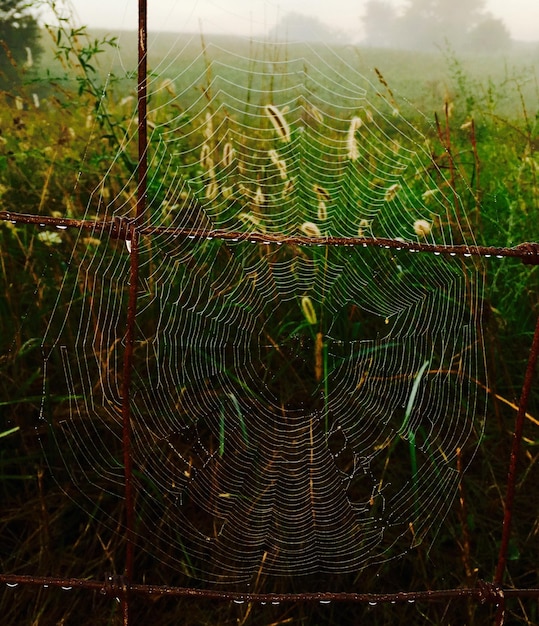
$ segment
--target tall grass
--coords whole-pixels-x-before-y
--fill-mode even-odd
[[[0,224],[0,414],[1,566],[4,571],[33,574],[54,572],[83,577],[106,571],[122,573],[124,540],[100,520],[101,511],[121,517],[120,506],[97,488],[89,495],[96,500],[95,515],[88,517],[78,509],[71,484],[54,484],[46,467],[61,464],[52,447],[47,462],[43,457],[47,434],[36,427],[41,409],[59,418],[77,398],[55,393],[55,371],[61,371],[60,363],[46,363],[52,373],[45,388],[42,342],[61,287],[74,294],[73,312],[63,333],[76,334],[77,301],[88,297],[87,285],[79,284],[69,267],[85,267],[89,248],[112,254],[114,241],[4,222]],[[0,100],[0,195],[2,210],[74,217],[102,215],[109,198],[131,197],[135,184],[129,182],[136,160],[129,123],[131,112],[123,99],[135,90],[132,77],[102,74],[95,62],[102,55],[107,69],[116,53],[109,40],[99,34],[87,41],[83,31],[72,31],[67,24],[65,32],[54,40],[40,82],[28,84],[17,102],[7,93]],[[365,73],[372,73],[373,93],[384,90],[372,68],[380,67],[386,86],[412,103],[407,115],[419,108],[429,121],[424,130],[431,138],[434,161],[455,171],[455,186],[480,244],[511,245],[539,238],[537,130],[539,99],[534,68],[490,76],[482,75],[482,60],[461,61],[451,58],[350,49],[339,51]],[[501,526],[506,462],[509,453],[511,426],[535,319],[538,314],[539,269],[508,260],[491,260],[486,267],[487,296],[485,322],[490,378],[491,413],[480,451],[471,464],[460,491],[460,499],[429,552],[421,546],[401,560],[379,567],[376,577],[363,574],[344,580],[351,590],[378,591],[381,579],[387,590],[438,588],[474,583],[477,578],[489,578],[494,569]],[[488,624],[492,617],[489,607],[452,605],[411,607],[297,606],[266,607],[194,604],[161,599],[153,603],[135,600],[137,620],[162,624],[269,624],[440,623]],[[57,592],[31,589],[5,590],[0,602],[6,623],[119,623],[119,611],[106,600],[76,591]],[[521,587],[537,585],[537,542],[536,501],[539,397],[536,392],[530,405],[517,503],[515,532],[510,555],[510,583]],[[252,42],[215,39],[221,65],[229,67],[231,83],[250,75],[249,94],[271,87],[253,71]],[[189,66],[191,54],[196,63],[181,75],[188,85],[209,76],[208,58],[200,55],[200,41],[183,42],[179,63]],[[189,107],[189,92],[170,103],[155,103],[155,116],[176,116]],[[164,583],[173,583],[175,574],[147,556],[139,564],[141,576],[147,570]],[[155,207],[176,200],[162,191],[174,183],[163,174],[149,191]],[[511,606],[513,623],[532,624],[538,619],[536,605]],[[304,319],[293,319],[294,324],[307,324],[316,343],[315,314],[306,301],[301,303]],[[137,67],[131,51],[134,34],[122,33],[124,66]],[[150,50],[156,63],[171,47],[167,37],[158,37]],[[127,147],[111,172],[111,154],[119,154],[122,144]],[[181,72],[172,64],[162,78],[174,78]],[[282,326],[270,330],[277,338],[287,331]],[[411,457],[395,458],[391,461],[409,465]],[[427,67],[425,81],[412,80]],[[236,71],[238,57],[245,57],[245,66]],[[288,50],[294,58],[310,52]],[[198,163],[192,162],[193,176],[198,175]],[[225,453],[225,438],[218,445]],[[39,93],[39,108],[33,94]]]

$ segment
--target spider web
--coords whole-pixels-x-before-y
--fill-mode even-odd
[[[474,242],[448,175],[433,162],[429,137],[412,125],[383,81],[380,92],[348,63],[346,50],[252,40],[232,50],[208,38],[188,64],[177,65],[188,46],[184,41],[156,66],[150,82],[150,121],[148,221],[156,230],[140,240],[140,273],[131,405],[138,548],[166,562],[193,579],[233,583],[258,577],[356,572],[373,563],[397,557],[422,541],[447,513],[458,485],[458,457],[471,458],[481,428],[483,401],[476,381],[484,377],[481,337],[481,268],[476,260],[365,245],[326,246],[320,238],[376,238],[443,244]],[[70,264],[52,319],[63,320],[61,333],[49,332],[44,343],[45,372],[61,371],[70,405],[43,414],[81,505],[92,514],[103,505],[93,498],[95,486],[113,503],[124,499],[121,405],[125,329],[130,272],[130,242],[103,240],[99,246],[87,246],[80,262]],[[86,218],[133,217],[137,184],[132,178],[110,196],[121,157],[120,149],[89,203]],[[220,236],[214,233],[257,233],[263,240]],[[299,235],[313,239],[312,244],[286,241]],[[87,234],[81,232],[76,246],[85,245]],[[173,79],[161,76],[175,68]]]

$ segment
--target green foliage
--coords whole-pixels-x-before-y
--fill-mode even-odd
[[[7,91],[16,89],[21,83],[24,78],[32,75],[34,66],[38,63],[42,50],[40,43],[40,29],[36,18],[32,11],[36,4],[25,0],[0,0],[0,90]]]

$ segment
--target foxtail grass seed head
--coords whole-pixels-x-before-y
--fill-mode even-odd
[[[215,180],[211,180],[213,181],[210,181],[206,188],[206,199],[211,200],[215,199],[217,196],[219,192],[219,188],[217,183]]]
[[[167,91],[168,94],[172,96],[176,95],[176,92],[174,82],[169,78],[165,78],[161,83],[158,89]]]
[[[31,48],[27,46],[25,49],[27,57],[25,62],[24,65],[25,68],[32,68],[34,64],[32,52]]]
[[[272,162],[278,170],[282,180],[287,180],[287,171],[286,162],[282,159],[280,159],[278,152],[272,148],[268,153]]]
[[[265,197],[261,188],[262,187],[258,187],[254,198],[254,203],[259,206],[263,205],[265,201]]]
[[[309,104],[308,107],[308,111],[312,118],[321,124],[324,122],[324,118],[322,113],[321,112],[318,108],[311,104]]]
[[[228,166],[232,165],[234,158],[235,151],[231,142],[227,142],[224,146],[223,150],[223,154],[222,161],[224,167],[228,167]]]
[[[319,200],[318,206],[318,210],[317,215],[319,220],[322,221],[326,220],[328,216],[327,208],[326,204],[323,200]]]
[[[429,189],[425,191],[422,195],[422,199],[425,200],[429,199],[429,198],[434,196],[435,194],[439,192],[439,189],[437,188],[432,188],[434,189]]]
[[[294,181],[290,179],[288,179],[285,183],[282,190],[281,195],[282,198],[284,199],[289,196],[292,192],[294,188]]]
[[[254,226],[256,230],[261,232],[265,232],[266,228],[259,218],[249,212],[243,212],[238,215],[238,219],[244,223],[244,224]]]
[[[213,160],[210,155],[211,155],[211,150],[208,144],[204,143],[201,150],[200,159],[200,163],[202,167],[209,169],[213,167]]]
[[[424,219],[420,219],[415,221],[413,225],[414,231],[417,235],[421,237],[425,237],[429,235],[431,231],[432,227],[431,223]]]
[[[364,237],[370,234],[371,224],[370,220],[363,219],[359,221],[358,233],[358,237]]]
[[[239,183],[238,188],[240,194],[249,198],[251,197],[251,192],[247,186],[243,183]]]
[[[82,239],[82,243],[88,247],[97,247],[101,245],[101,239],[94,237],[87,237]]]
[[[129,95],[122,98],[119,103],[119,106],[122,107],[133,104],[135,100],[134,96],[130,95]]]
[[[306,221],[300,226],[300,230],[308,237],[312,237],[316,238],[321,237],[321,232],[318,226],[312,222]]]
[[[311,325],[315,325],[317,322],[317,317],[315,309],[311,299],[307,296],[303,296],[301,300],[301,305],[303,313],[307,321]]]
[[[213,136],[213,120],[212,115],[210,112],[206,112],[205,119],[205,127],[203,133],[204,137],[208,140],[210,140]]]
[[[320,185],[316,184],[313,187],[318,199],[323,201],[325,202],[329,202],[331,198],[329,191]]]
[[[32,95],[33,103],[35,108],[40,108],[40,101],[39,97],[37,93],[33,92]]]
[[[397,182],[388,188],[384,196],[384,201],[388,202],[392,201],[396,196],[400,188],[400,186]]]
[[[271,105],[266,105],[265,110],[266,114],[269,118],[273,125],[277,133],[283,142],[290,142],[291,136],[290,128],[284,116],[280,110],[276,106],[269,104]]]
[[[356,137],[356,133],[358,129],[362,126],[362,119],[356,116],[352,118],[349,128],[347,138],[347,158],[352,161],[358,160],[359,156],[359,150]]]

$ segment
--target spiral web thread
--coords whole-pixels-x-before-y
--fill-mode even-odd
[[[171,79],[162,79],[161,71],[179,67],[169,59],[158,64],[149,83],[148,202],[143,224],[156,230],[139,240],[139,284],[131,391],[131,417],[137,551],[150,554],[192,580],[227,584],[251,582],[261,577],[357,572],[374,563],[394,558],[418,544],[445,517],[459,480],[458,458],[471,458],[482,428],[485,402],[477,382],[484,378],[481,336],[481,263],[476,259],[412,253],[406,243],[475,244],[447,175],[430,158],[429,138],[411,125],[389,90],[379,92],[336,52],[319,47],[273,44],[269,61],[267,44],[252,40],[250,56],[205,42],[196,58]],[[60,366],[70,406],[42,415],[61,454],[78,503],[96,514],[95,489],[107,493],[107,502],[122,501],[125,485],[122,459],[121,386],[131,240],[88,245],[87,232],[82,230],[75,246],[84,250],[81,260],[69,267],[52,319],[78,319],[76,326],[52,324],[44,343],[45,372]],[[133,218],[137,183],[131,178],[111,197],[106,195],[121,156],[119,152],[88,206],[87,219],[95,220],[96,237],[104,220]],[[359,238],[401,240],[404,249],[360,245]],[[350,245],[329,246],[332,237],[351,241]]]

